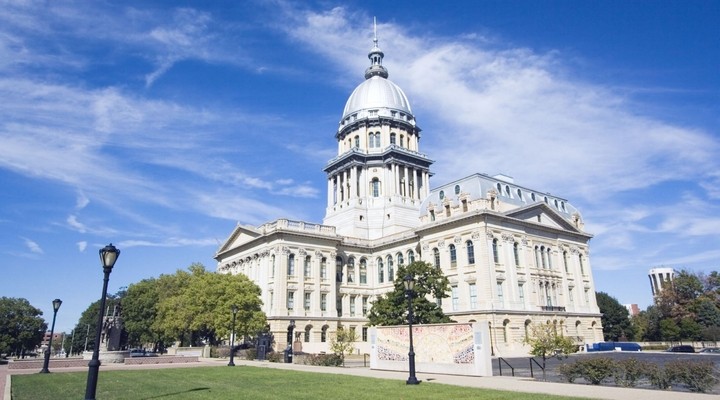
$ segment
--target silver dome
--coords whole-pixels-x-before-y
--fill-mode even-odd
[[[353,114],[357,113],[359,117],[364,116],[365,112],[371,109],[381,111],[390,110],[412,115],[412,111],[407,97],[401,88],[388,79],[377,75],[371,77],[360,84],[353,92],[350,96],[345,106],[341,121]],[[380,111],[381,115],[386,113]]]

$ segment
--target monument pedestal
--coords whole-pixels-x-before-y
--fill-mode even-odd
[[[99,353],[99,359],[103,364],[114,363],[124,363],[125,358],[129,356],[130,351],[109,351],[101,350]],[[93,351],[84,351],[83,354],[83,360],[91,360],[93,355]]]

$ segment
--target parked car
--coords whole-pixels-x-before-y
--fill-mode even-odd
[[[715,354],[720,355],[720,348],[715,347],[712,347],[708,348],[704,348],[699,351],[700,354]]]
[[[143,357],[147,356],[147,352],[145,350],[141,349],[131,349],[130,352],[129,356],[132,357]]]
[[[695,350],[693,346],[689,345],[679,345],[677,346],[673,346],[667,349],[666,352],[685,353],[695,353]]]

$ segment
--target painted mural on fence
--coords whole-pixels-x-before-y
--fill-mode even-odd
[[[473,337],[473,329],[471,324],[456,324],[446,325],[427,325],[413,326],[413,337],[416,362],[459,364],[474,364]],[[378,359],[382,361],[408,361],[409,331],[407,327],[378,328],[377,347]]]

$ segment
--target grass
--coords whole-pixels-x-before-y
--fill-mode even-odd
[[[274,369],[242,366],[231,368],[205,367],[138,370],[100,371],[96,397],[103,400],[120,399],[259,399],[303,399],[314,400],[323,398],[363,400],[368,399],[469,399],[490,400],[566,400],[571,398],[551,395],[510,392],[436,384],[406,385],[404,381]],[[12,376],[12,400],[75,399],[84,399],[87,372],[68,372],[45,374],[17,375]]]

